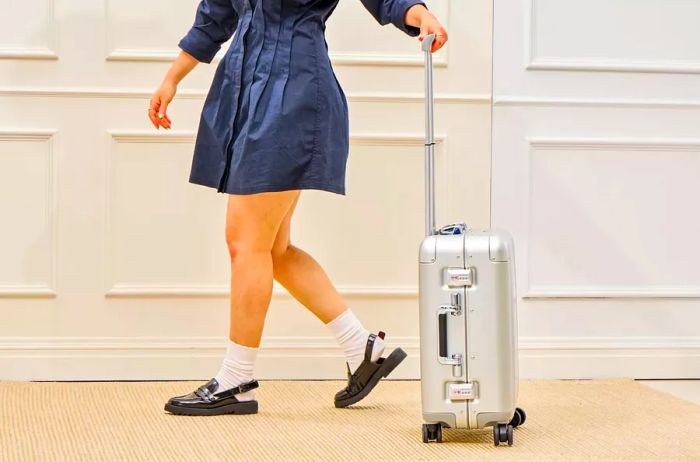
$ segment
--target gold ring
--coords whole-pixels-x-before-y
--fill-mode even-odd
[[[164,115],[165,114],[159,113],[158,112],[158,116],[157,114],[158,119],[163,119]]]

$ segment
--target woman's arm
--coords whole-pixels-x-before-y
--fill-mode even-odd
[[[185,36],[177,43],[181,51],[169,69],[160,86],[151,99],[149,107],[149,117],[156,129],[162,126],[167,129],[171,128],[172,124],[166,112],[168,105],[175,95],[179,82],[200,62],[210,63],[225,41],[230,39],[236,29],[238,22],[238,16],[230,0],[201,0],[196,11],[194,23]]]
[[[148,112],[149,117],[153,125],[158,129],[162,126],[167,129],[171,129],[172,123],[167,114],[167,107],[174,97],[176,93],[178,84],[199,62],[198,60],[185,51],[181,51],[167,72],[163,80],[151,99]]]

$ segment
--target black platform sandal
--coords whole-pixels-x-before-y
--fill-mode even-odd
[[[195,416],[196,415],[209,416],[227,414],[254,414],[258,412],[258,404],[257,400],[240,401],[234,395],[254,389],[258,387],[258,382],[254,380],[241,384],[238,386],[216,394],[219,384],[214,377],[209,382],[199,387],[194,391],[186,395],[171,398],[165,405],[165,410],[174,414]]]
[[[346,361],[348,382],[346,387],[335,395],[335,407],[340,408],[346,407],[359,401],[369,394],[382,377],[386,377],[406,358],[407,354],[400,348],[394,349],[388,357],[381,357],[375,362],[371,362],[371,355],[374,343],[377,336],[384,340],[385,333],[381,331],[376,335],[371,333],[368,338],[365,352],[364,359],[353,374],[350,373],[349,365]]]

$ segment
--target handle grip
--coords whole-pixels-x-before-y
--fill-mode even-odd
[[[450,293],[451,304],[447,305],[441,305],[437,311],[438,321],[438,361],[442,364],[454,366],[453,374],[456,376],[461,376],[462,353],[448,354],[448,340],[447,336],[448,324],[448,316],[458,316],[462,314],[461,294],[457,292]]]
[[[439,347],[439,355],[442,359],[448,357],[447,326],[447,313],[440,313],[438,316],[439,325],[438,329]]]
[[[435,34],[428,34],[423,40],[421,44],[421,47],[422,51],[430,51],[432,47],[432,44],[435,38]]]

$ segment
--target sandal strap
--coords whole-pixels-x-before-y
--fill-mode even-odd
[[[373,345],[377,336],[376,334],[372,333],[368,336],[368,338],[365,350],[364,359],[367,361],[371,361],[371,354],[373,349]]]
[[[230,391],[235,395],[236,394],[243,393],[253,389],[258,388],[259,385],[256,379],[251,381],[247,382],[239,385],[229,390]]]
[[[374,343],[377,337],[384,340],[385,336],[385,332],[379,330],[378,334],[371,333],[369,334],[365,350],[364,359],[371,362],[371,355],[373,348]]]
[[[244,383],[230,389],[228,389],[219,393],[216,393],[216,397],[219,399],[223,399],[233,397],[235,398],[235,395],[241,393],[257,388],[258,388],[258,383],[256,380],[252,380],[252,381]]]

